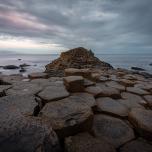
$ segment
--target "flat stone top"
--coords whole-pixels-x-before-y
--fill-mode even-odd
[[[84,81],[84,78],[81,76],[67,76],[69,77],[64,77],[64,81],[68,83],[75,81]]]
[[[27,116],[32,116],[34,113],[34,108],[39,104],[35,101],[35,97],[34,96],[24,95],[19,96],[15,95],[13,97],[13,95],[11,96],[7,96],[0,98],[0,102],[7,102],[5,103],[9,105],[7,106],[11,105],[12,107],[14,106],[19,110],[22,115]]]
[[[69,96],[69,92],[67,91],[63,85],[58,85],[60,86],[49,86],[47,87],[37,95],[46,102],[49,102],[54,100],[58,100],[66,97]]]
[[[40,113],[40,114],[42,117],[47,118],[51,121],[53,129],[62,129],[63,127],[72,126],[80,123],[86,120],[92,113],[91,109],[87,104],[77,101],[80,99],[73,96],[70,97],[66,98],[59,101],[47,103],[43,108]]]
[[[36,72],[38,73],[32,73],[27,76],[30,78],[44,78],[48,76],[48,74],[46,73],[40,72]]]
[[[122,145],[128,141],[129,141],[134,138],[134,133],[132,129],[123,121],[117,118],[112,117],[100,114],[101,115],[95,115],[94,118],[93,130],[95,134],[95,136],[101,139],[101,140],[103,139],[109,142],[115,146],[117,148],[121,145]]]
[[[110,113],[110,114],[119,116],[124,117],[128,116],[128,112],[129,112],[128,108],[119,102],[111,98],[107,97],[103,98],[98,98],[96,99],[98,108],[98,111]]]
[[[133,108],[129,114],[129,119],[134,126],[138,128],[142,129],[146,131],[150,131],[148,132],[152,133],[152,112],[151,110],[147,110],[139,108],[134,108],[134,110]]]

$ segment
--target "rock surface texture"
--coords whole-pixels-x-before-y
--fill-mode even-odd
[[[77,48],[61,54],[60,58],[47,65],[47,75],[38,73],[33,75],[28,79],[20,75],[11,75],[13,76],[0,75],[0,152],[152,152],[152,76],[122,69],[113,69],[109,64],[102,62],[95,57],[91,51],[86,50],[83,48]]]
[[[81,47],[77,48],[70,50],[66,52],[61,53],[60,57],[59,58],[55,60],[51,63],[47,65],[46,66],[46,72],[48,72],[55,69],[56,70],[63,70],[67,68],[75,68],[79,69],[92,68],[99,68],[106,69],[110,69],[113,67],[109,64],[101,61],[99,59],[94,56],[93,52]]]

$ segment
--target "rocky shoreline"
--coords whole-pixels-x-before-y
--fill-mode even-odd
[[[70,65],[67,67],[61,65],[58,60],[54,69],[51,65],[51,70],[58,71],[59,66],[60,74],[53,77],[47,70],[47,73],[38,73],[30,74],[28,79],[18,75],[6,76],[0,75],[0,129],[0,151],[11,152],[19,151],[30,152],[113,152],[152,152],[152,77],[149,75],[145,75],[127,70],[121,69],[114,69],[111,65],[103,64],[101,69],[100,66],[95,66],[95,64],[91,67],[93,60],[88,67],[84,68],[84,61],[83,64],[83,68],[74,67]],[[88,59],[85,63],[88,65]],[[69,62],[73,64],[75,62]]]

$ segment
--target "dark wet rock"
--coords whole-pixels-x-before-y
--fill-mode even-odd
[[[38,95],[43,101],[47,103],[48,102],[49,102],[62,99],[69,96],[70,95],[69,93],[63,85],[64,84],[59,84],[61,85],[54,85],[54,86],[52,85],[47,87],[38,94]]]
[[[11,89],[11,85],[0,85],[0,97],[2,97],[6,95],[6,89],[7,91],[10,87]]]
[[[132,70],[143,71],[145,71],[145,69],[137,67],[131,67]]]
[[[46,73],[40,72],[36,72],[38,73],[32,73],[27,76],[31,79],[47,78],[48,78],[48,74]]]
[[[152,150],[152,145],[141,139],[136,139],[138,140],[134,140],[126,144],[122,147],[120,148],[120,152],[151,152]]]
[[[75,97],[68,97],[70,98],[66,98],[59,101],[47,103],[43,108],[40,113],[40,116],[49,120],[50,122],[51,120],[52,127],[57,133],[60,136],[58,137],[64,138],[64,137],[73,135],[82,131],[86,131],[91,129],[92,126],[93,114],[90,107],[85,103],[79,102],[79,98]]]
[[[147,95],[145,96],[144,97],[144,98],[147,102],[150,107],[152,107],[152,95]]]
[[[22,68],[30,66],[29,64],[23,63],[25,64],[21,64],[20,67]]]
[[[133,108],[129,114],[129,120],[134,126],[136,130],[140,135],[148,139],[152,140],[152,112],[151,110],[147,110],[139,108],[134,108],[134,110]]]
[[[95,136],[102,140],[104,139],[112,144],[117,148],[127,142],[134,138],[134,133],[132,129],[123,121],[117,118],[111,117],[104,115],[95,115],[94,120],[93,130],[95,134]]]
[[[14,106],[19,110],[21,114],[26,116],[30,116],[34,115],[34,110],[38,105],[38,103],[36,103],[35,98],[34,96],[25,95],[23,96],[18,96],[14,95],[16,96],[8,96],[0,98],[0,102],[5,102],[9,104],[10,105],[12,105],[12,108]]]
[[[74,101],[79,102],[81,102],[83,105],[85,103],[86,104],[90,107],[92,107],[92,108],[96,106],[96,104],[97,106],[96,101],[93,95],[86,93],[73,93],[72,96],[73,97],[77,100]]]
[[[66,52],[61,53],[60,57],[59,58],[55,60],[51,63],[47,65],[46,66],[46,72],[49,72],[51,69],[62,70],[69,68],[75,68],[79,69],[90,68],[97,68],[108,69],[113,67],[109,64],[101,61],[97,58],[94,56],[93,52],[81,47],[80,47],[78,48],[77,48],[70,50]]]
[[[116,151],[112,145],[107,142],[103,140],[99,140],[99,139],[93,137],[87,133],[82,133],[80,134],[66,138],[65,141],[65,150],[68,152],[116,152]]]
[[[84,78],[81,76],[67,76],[69,77],[64,77],[63,81],[64,79],[64,85],[65,85],[67,90],[71,92],[80,92],[84,91]]]
[[[107,97],[103,98],[98,98],[96,99],[97,103],[97,110],[100,112],[104,112],[115,116],[126,117],[128,116],[128,112],[129,112],[128,108],[119,102],[118,102],[115,100],[111,98]]]
[[[4,68],[2,69],[10,70],[15,69],[19,69],[19,67],[14,65],[7,65],[2,67]]]
[[[127,87],[126,91],[127,90],[129,92],[140,95],[146,95],[150,93],[145,90],[137,87]]]
[[[6,95],[34,95],[40,92],[43,88],[40,86],[36,84],[33,84],[29,82],[15,82],[17,83],[13,84],[12,88],[11,88],[6,91]]]
[[[22,73],[26,72],[26,69],[22,68],[18,71]]]
[[[152,63],[148,64],[151,66],[152,66]]]
[[[37,151],[38,148],[43,149],[44,152],[52,151],[53,152],[58,152],[61,150],[60,149],[57,137],[54,131],[52,130],[50,122],[45,121],[38,118],[30,117],[25,117],[19,112],[21,112],[18,106],[17,108],[16,105],[11,103],[4,100],[0,102],[0,125],[1,123],[0,132],[0,151],[5,152],[13,152],[17,151],[32,152]]]

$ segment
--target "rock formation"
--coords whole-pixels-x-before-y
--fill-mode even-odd
[[[90,68],[94,68],[107,69],[111,69],[112,67],[111,65],[105,62],[101,61],[96,57],[95,57],[93,52],[90,49],[90,51],[82,47],[78,47],[80,48],[77,48],[70,50],[66,52],[61,53],[60,57],[59,58],[55,60],[51,63],[47,65],[46,66],[46,72],[51,72],[52,70],[54,71],[56,70],[61,71],[67,68],[75,68],[79,69]]]

